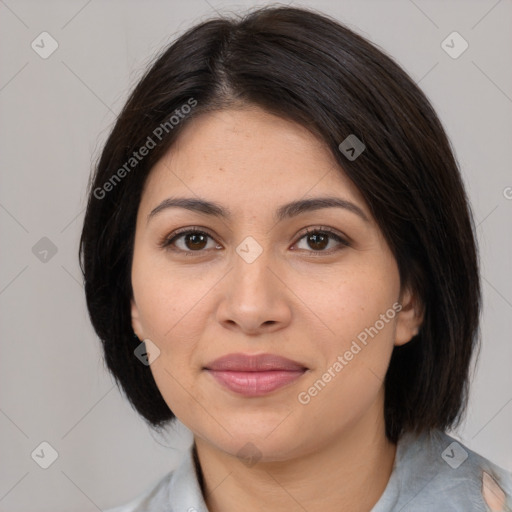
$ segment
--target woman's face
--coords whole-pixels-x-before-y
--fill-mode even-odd
[[[345,435],[383,427],[383,382],[394,344],[406,343],[414,334],[417,325],[408,292],[402,295],[397,264],[360,193],[341,170],[326,147],[301,126],[255,108],[200,115],[186,127],[171,150],[155,166],[147,180],[138,212],[132,271],[132,325],[139,338],[149,339],[161,351],[150,367],[159,390],[171,410],[197,436],[221,450],[234,455],[253,445],[263,460],[282,460],[313,451]],[[298,362],[298,368],[255,372],[214,371],[213,360],[231,354],[273,354]],[[212,202],[230,214],[226,217],[170,205],[151,212],[169,198],[188,198]],[[327,197],[338,200],[342,206],[281,209],[289,203]],[[207,234],[182,234],[174,238],[175,232],[195,228]]]

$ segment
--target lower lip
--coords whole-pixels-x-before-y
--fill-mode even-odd
[[[219,383],[232,391],[245,396],[262,396],[286,385],[294,381],[303,375],[306,370],[294,371],[277,370],[269,371],[255,371],[251,372],[235,371],[223,371],[207,370]]]

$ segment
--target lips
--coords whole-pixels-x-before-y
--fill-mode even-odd
[[[267,354],[251,355],[240,353],[236,354],[229,354],[219,358],[206,365],[204,369],[221,385],[236,393],[246,396],[261,396],[284,386],[294,381],[300,377],[307,371],[307,367],[300,363],[274,354]]]
[[[210,363],[205,366],[206,369],[217,371],[222,370],[248,372],[273,370],[296,371],[307,369],[304,365],[289,359],[273,354],[266,354],[252,355],[240,353],[226,355],[219,358]]]

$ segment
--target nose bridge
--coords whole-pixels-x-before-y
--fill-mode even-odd
[[[269,291],[268,288],[274,288],[273,280],[275,280],[275,275],[268,269],[273,266],[272,259],[273,251],[269,244],[269,238],[257,240],[252,236],[246,236],[235,249],[236,254],[233,262],[234,268],[233,279],[235,288],[240,291],[247,289],[252,294],[258,294],[265,291]]]
[[[230,277],[225,283],[226,289],[218,310],[218,319],[228,325],[236,324],[243,330],[249,332],[270,324],[276,327],[282,326],[291,319],[290,308],[283,294],[286,288],[276,276],[278,272],[273,250],[269,245],[270,237],[263,239],[260,244],[254,237],[247,236],[235,249]]]

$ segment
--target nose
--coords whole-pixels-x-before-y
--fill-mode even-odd
[[[222,297],[217,310],[217,320],[226,328],[233,330],[239,330],[248,335],[255,335],[260,333],[271,332],[281,329],[288,325],[292,316],[292,305],[290,301],[293,295],[286,285],[283,272],[273,255],[271,249],[260,244],[259,249],[253,244],[239,246],[238,251],[233,253],[233,262],[231,270],[222,282]],[[243,250],[249,247],[249,251]]]

